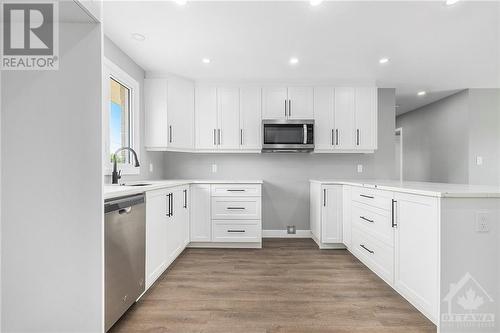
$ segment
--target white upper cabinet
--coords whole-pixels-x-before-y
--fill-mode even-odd
[[[236,150],[240,148],[240,118],[239,120],[240,104],[239,88],[217,88],[218,110],[218,139],[218,148],[221,149]]]
[[[314,116],[315,124],[314,128],[315,138],[315,150],[330,150],[334,148],[335,144],[335,124],[334,120],[335,102],[335,92],[333,87],[314,87]]]
[[[313,100],[313,88],[309,87],[265,87],[263,90],[263,119],[313,119],[313,114],[314,103]]]
[[[363,150],[373,150],[377,149],[377,123],[378,111],[377,113],[378,106],[377,89],[371,87],[355,88],[355,113],[356,135],[356,148]]]
[[[335,102],[334,106],[335,112],[335,126],[334,130],[335,138],[335,149],[344,150],[351,150],[355,149],[355,92],[355,88],[335,88]]]
[[[175,149],[194,149],[194,84],[190,81],[178,79],[173,79],[168,81],[168,88],[167,109],[169,130],[168,135],[168,147]]]
[[[240,146],[242,150],[260,150],[262,147],[261,131],[262,125],[262,113],[261,109],[262,105],[261,96],[261,87],[245,87],[240,89]]]
[[[313,87],[288,87],[288,118],[293,119],[312,119],[314,106],[313,99]]]
[[[288,117],[288,102],[287,87],[266,87],[262,89],[263,107],[262,114],[264,119],[280,119]]]
[[[145,108],[145,145],[147,149],[152,150],[192,150],[194,147],[194,86],[192,82],[182,79],[173,78],[171,79],[144,79],[144,86]]]
[[[212,150],[217,148],[219,136],[218,136],[217,111],[217,91],[216,87],[208,86],[196,86],[195,103],[195,117],[196,139],[196,148],[200,150]]]
[[[167,81],[164,79],[144,79],[144,86],[145,108],[145,146],[148,148],[166,148],[168,143],[167,116]]]

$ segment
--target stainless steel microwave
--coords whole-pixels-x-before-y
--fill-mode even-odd
[[[282,120],[263,120],[263,141],[262,152],[309,152],[314,150],[314,120],[290,120],[284,119]]]

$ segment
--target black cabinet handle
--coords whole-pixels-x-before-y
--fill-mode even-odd
[[[365,198],[374,199],[374,197],[372,196],[361,194],[360,195],[360,196]]]
[[[173,194],[174,193],[170,193],[170,197],[171,205],[170,203],[171,207],[170,216],[173,216],[174,214],[173,207],[174,209]]]
[[[396,208],[397,202],[396,200],[392,199],[392,208],[391,206],[392,214],[392,226],[393,228],[397,228],[398,225],[397,224],[395,216],[396,212]]]
[[[187,189],[184,189],[184,204],[183,208],[186,208],[187,210]]]
[[[336,129],[336,144],[338,147],[339,143],[339,131],[340,130]]]
[[[323,189],[323,206],[326,207],[326,194],[327,196],[326,192],[326,189]]]
[[[244,210],[247,208],[243,207],[228,207],[225,209],[230,210]]]
[[[227,230],[228,233],[245,233],[245,230]]]
[[[332,129],[331,132],[331,144],[332,146],[336,145],[334,143],[335,134],[334,136],[334,129]]]
[[[291,100],[288,100],[289,107],[288,108],[288,114],[290,118],[291,115]]]
[[[374,251],[371,250],[366,247],[364,246],[366,245],[361,244],[360,247],[372,254],[374,254]]]
[[[169,142],[172,143],[172,127],[170,124],[169,129]]]
[[[227,189],[227,191],[232,192],[244,192],[247,190],[241,189]]]
[[[285,107],[284,108],[285,113],[285,117],[287,117],[287,101],[285,98],[284,103]]]
[[[171,217],[173,215],[172,210],[172,193],[170,193],[166,195],[167,201],[167,210],[168,208],[166,215],[167,217]]]
[[[373,223],[374,223],[374,220],[371,220],[363,216],[360,216],[360,218],[368,222]]]
[[[357,140],[357,144],[359,147],[360,143],[360,130],[358,129],[356,130]]]
[[[217,138],[216,140],[217,136],[217,131],[218,130],[214,129],[214,137],[213,135],[214,139],[214,145],[217,145]]]

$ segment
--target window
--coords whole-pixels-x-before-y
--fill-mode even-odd
[[[106,174],[110,174],[112,170],[113,155],[120,147],[132,147],[137,153],[139,158],[139,103],[139,85],[134,79],[119,67],[108,60],[105,60],[104,80],[103,84],[104,90],[103,96],[104,120],[104,143],[103,156]],[[134,167],[132,154],[127,150],[118,153],[117,157],[117,161],[123,174],[139,174],[139,169]]]

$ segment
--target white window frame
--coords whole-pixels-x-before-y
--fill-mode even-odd
[[[130,91],[130,99],[129,104],[132,124],[131,129],[131,148],[135,150],[140,162],[141,158],[140,145],[140,86],[138,82],[124,70],[108,59],[104,57],[103,68],[103,141],[104,145],[103,150],[103,159],[105,175],[111,175],[113,167],[109,157],[112,152],[109,151],[109,125],[110,103],[110,84],[109,80],[112,78],[127,87]],[[136,175],[140,174],[140,168],[136,167],[130,163],[118,163],[118,168],[122,174],[129,175]]]

